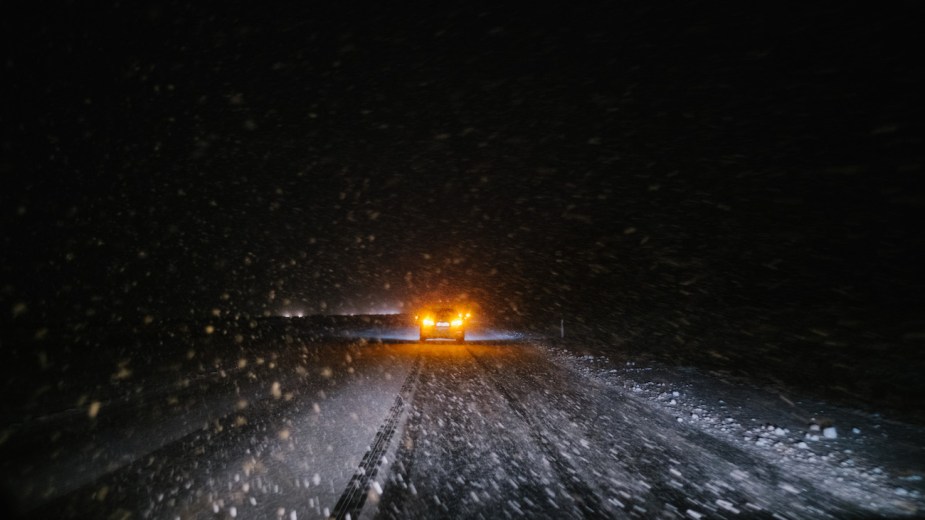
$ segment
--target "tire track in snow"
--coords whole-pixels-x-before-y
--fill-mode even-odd
[[[404,518],[403,511],[404,502],[409,495],[416,495],[417,493],[412,486],[409,476],[412,471],[415,460],[414,448],[418,443],[418,437],[422,416],[421,411],[416,409],[418,405],[410,403],[412,407],[405,427],[404,438],[399,444],[392,467],[392,475],[388,480],[385,488],[377,517],[389,520]]]
[[[505,387],[496,377],[496,371],[486,364],[467,347],[467,351],[475,360],[478,365],[484,370],[495,389],[504,397],[509,407],[528,425],[531,436],[540,448],[561,482],[585,518],[607,518],[606,510],[596,494],[579,476],[574,467],[560,456],[554,443],[543,434],[541,428],[521,404]]]
[[[411,369],[384,421],[366,452],[358,467],[335,506],[330,517],[339,520],[347,518],[358,518],[367,498],[370,484],[377,474],[383,457],[387,450],[397,427],[401,415],[417,381],[423,359],[418,355]]]

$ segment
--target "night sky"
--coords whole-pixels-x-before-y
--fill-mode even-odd
[[[844,6],[777,9],[707,5],[475,9],[438,3],[424,10],[377,5],[213,9],[193,3],[125,2],[101,8],[51,3],[18,11],[8,6],[4,15],[1,283],[4,319],[54,323],[127,322],[238,314],[406,311],[433,295],[469,298],[493,316],[531,323],[579,319],[611,332],[666,330],[685,341],[706,341],[705,331],[746,330],[752,335],[789,326],[869,332],[896,339],[923,331],[923,139],[921,102],[925,61],[912,50],[922,43],[921,9],[908,2],[857,11]]]

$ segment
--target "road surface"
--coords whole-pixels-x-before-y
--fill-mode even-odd
[[[839,518],[918,514],[922,500],[913,487],[900,498],[887,477],[849,482],[863,470],[827,481],[747,442],[704,427],[648,397],[622,373],[593,374],[548,347],[526,340],[451,342],[361,341],[288,342],[256,355],[172,367],[127,387],[127,398],[97,401],[13,427],[1,445],[9,507],[16,513],[35,518],[414,518],[455,517],[478,518],[742,518]],[[698,410],[705,420],[711,411]]]

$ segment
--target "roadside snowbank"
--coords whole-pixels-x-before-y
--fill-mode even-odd
[[[627,395],[648,401],[681,423],[731,443],[763,458],[781,469],[822,484],[835,496],[855,504],[861,509],[880,515],[916,516],[925,513],[925,447],[920,439],[925,439],[925,429],[885,417],[789,395],[771,386],[759,386],[715,372],[707,373],[688,368],[670,368],[648,363],[643,366],[631,361],[619,366],[605,356],[575,355],[563,348],[545,347],[564,364],[601,384],[623,388]]]

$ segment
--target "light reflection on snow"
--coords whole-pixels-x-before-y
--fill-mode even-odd
[[[419,341],[419,331],[417,327],[411,326],[400,327],[378,328],[373,327],[361,329],[348,329],[343,331],[342,336],[357,339],[377,339],[387,341]],[[466,330],[466,341],[510,341],[523,339],[524,335],[518,331],[503,330],[486,327]],[[436,343],[442,340],[432,340]]]

